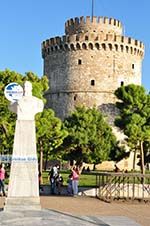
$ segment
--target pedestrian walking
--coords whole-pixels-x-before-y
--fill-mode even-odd
[[[5,171],[4,164],[1,164],[0,167],[0,195],[6,196],[5,189],[4,181],[5,179]]]
[[[58,177],[58,173],[59,167],[60,166],[57,165],[53,166],[49,173],[49,177],[51,189],[51,194],[54,194],[52,195],[56,194],[56,178]]]
[[[72,170],[72,183],[73,195],[76,196],[78,195],[78,190],[79,176],[79,170],[77,166],[74,166]]]

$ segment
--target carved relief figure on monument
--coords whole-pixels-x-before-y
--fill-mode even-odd
[[[27,80],[24,84],[24,93],[23,98],[16,102],[10,104],[9,109],[13,112],[17,114],[17,119],[20,120],[34,120],[35,113],[42,112],[44,105],[43,106],[43,101],[39,99],[36,97],[32,96],[32,84],[28,81]],[[29,103],[30,101],[30,105]]]

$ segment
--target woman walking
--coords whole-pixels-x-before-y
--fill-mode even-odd
[[[78,195],[78,190],[79,176],[79,170],[77,166],[76,167],[74,166],[72,170],[72,183],[73,195],[76,196]]]
[[[4,164],[1,164],[0,167],[0,194],[1,196],[3,192],[3,196],[6,196],[4,186],[5,173]],[[1,192],[2,192],[2,193],[1,194]]]

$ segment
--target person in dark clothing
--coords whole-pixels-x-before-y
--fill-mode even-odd
[[[115,167],[114,171],[116,172],[120,172],[120,170],[116,164],[115,163]]]
[[[56,179],[58,176],[58,166],[56,165],[54,166],[53,166],[49,173],[49,177],[51,189],[51,194],[55,194],[56,193],[55,188],[56,190]]]
[[[61,174],[58,174],[57,178],[56,179],[56,185],[58,192],[59,196],[61,193],[61,192],[63,184],[63,178]]]

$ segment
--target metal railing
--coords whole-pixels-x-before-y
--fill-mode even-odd
[[[110,202],[114,200],[118,200],[122,199],[127,200],[137,200],[150,201],[150,174],[142,175],[143,174],[131,173],[97,173],[96,176],[96,196],[100,199],[107,202]]]

